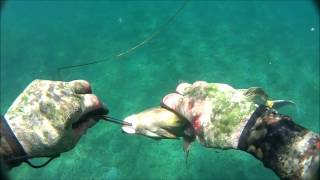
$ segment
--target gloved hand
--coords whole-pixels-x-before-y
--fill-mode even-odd
[[[241,90],[235,89],[227,84],[209,83],[202,81],[198,81],[193,84],[183,83],[177,86],[176,93],[170,94],[164,97],[162,104],[165,108],[170,109],[188,120],[192,126],[195,134],[200,143],[206,147],[227,149],[230,148],[237,148],[238,146],[240,136],[248,120],[257,107],[250,99],[245,96]]]
[[[17,98],[5,114],[5,118],[20,143],[28,156],[52,156],[72,149],[86,130],[94,125],[97,121],[90,113],[106,114],[108,111],[94,94],[91,94],[91,87],[87,81],[79,80],[68,82],[41,80],[35,80],[28,85],[28,86]]]

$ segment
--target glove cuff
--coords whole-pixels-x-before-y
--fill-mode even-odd
[[[27,156],[26,152],[25,151],[15,135],[5,119],[1,114],[0,128],[1,140],[1,146],[9,146],[7,147],[0,147],[9,150],[3,155],[4,157],[4,161],[7,162],[8,166],[11,167],[16,166],[22,163],[25,159],[21,158],[15,158],[18,157],[22,157]]]
[[[265,113],[269,108],[267,106],[261,105],[253,112],[253,113],[249,119],[244,127],[239,139],[238,143],[238,147],[236,148],[243,150],[248,148],[249,141],[248,143],[249,138],[248,137],[250,136],[251,128],[255,125],[258,118],[263,116]]]
[[[279,114],[276,110],[266,107],[260,109],[258,108],[252,116],[252,119],[247,124],[244,131],[241,135],[240,142],[238,148],[251,154],[261,161],[267,168],[271,168],[281,179],[318,179],[317,177],[319,170],[320,138],[319,134],[312,132],[293,122],[291,117]]]

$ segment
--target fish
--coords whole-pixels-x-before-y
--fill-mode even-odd
[[[174,113],[170,111],[160,107],[154,107],[156,108],[151,108],[136,114],[131,115],[127,117],[123,120],[127,124],[122,126],[123,131],[128,134],[137,134],[145,136],[154,139],[178,139],[184,136],[184,128],[189,122],[185,119],[180,117]]]
[[[195,134],[192,126],[188,120],[178,115],[171,111],[161,107],[154,107],[141,112],[136,114],[131,115],[122,120],[126,123],[122,127],[122,131],[128,134],[133,134],[145,136],[149,138],[157,140],[166,139],[183,139],[183,150],[185,153],[185,159],[187,164],[187,161],[191,145],[195,140]]]
[[[157,140],[166,139],[183,139],[183,150],[185,154],[186,165],[187,161],[191,147],[191,144],[196,140],[196,134],[193,127],[188,120],[175,113],[170,110],[163,107],[154,107],[132,115],[126,117],[123,121],[122,129],[125,133],[133,135],[140,135],[145,136],[149,138]],[[270,108],[274,108],[278,109],[285,106],[292,105],[296,106],[293,101],[285,100],[271,100],[262,88],[258,87],[252,87],[248,89],[238,89],[245,96],[250,100],[256,104],[268,106]]]

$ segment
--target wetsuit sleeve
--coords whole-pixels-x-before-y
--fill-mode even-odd
[[[319,134],[308,130],[292,121],[290,117],[279,114],[278,112],[272,109],[268,109],[259,117],[255,121],[252,125],[246,128],[246,134],[243,136],[239,145],[239,149],[243,150],[251,154],[263,162],[266,167],[271,169],[282,179],[318,179],[319,177],[320,140]]]
[[[1,140],[0,144],[1,142],[0,147],[0,153],[1,157],[9,156],[13,155],[13,152],[7,141],[1,133]]]
[[[0,127],[0,150],[1,162],[5,162],[7,165],[9,169],[16,166],[20,165],[25,159],[19,157],[22,157],[26,155],[22,147],[16,138],[11,129],[6,122],[6,121],[3,116],[1,116]]]
[[[3,163],[2,165],[6,164],[7,168],[11,169],[12,168],[21,164],[23,162],[21,161],[16,161],[13,163],[8,161],[8,158],[13,157],[15,156],[13,151],[12,149],[4,137],[1,134],[0,151],[1,163]]]

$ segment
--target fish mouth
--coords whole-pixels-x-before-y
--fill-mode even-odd
[[[122,120],[128,124],[123,125],[122,128],[123,132],[127,133],[128,134],[136,134],[136,130],[134,126],[135,118],[135,116],[130,116],[126,118],[124,120]]]
[[[145,127],[143,128],[142,129],[140,125],[138,128],[137,123],[138,123],[137,120],[138,117],[135,115],[133,115],[128,117],[123,120],[125,123],[122,127],[122,131],[127,134],[134,134],[141,135],[154,139],[158,139],[173,138],[177,138],[175,137],[174,137],[165,130],[161,128],[157,127],[155,131],[150,131],[150,129]]]

